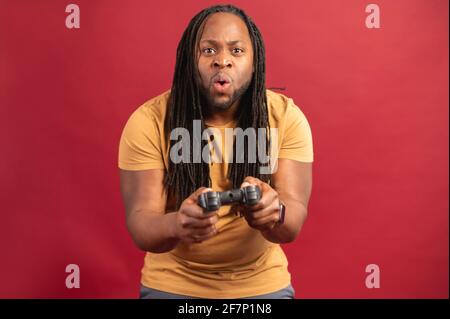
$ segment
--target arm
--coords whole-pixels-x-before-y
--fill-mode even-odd
[[[174,231],[174,223],[175,213],[165,213],[167,195],[163,186],[164,170],[160,169],[153,169],[138,171],[130,171],[120,169],[120,186],[126,214],[126,222],[128,230],[133,240],[138,247],[143,250],[158,253],[169,251],[176,247],[179,241],[176,237]]]
[[[278,198],[284,203],[286,207],[284,223],[280,225],[276,224],[273,228],[263,233],[264,237],[270,241],[275,242],[290,242],[294,241],[301,229],[307,217],[307,210],[312,188],[312,163],[304,163],[292,160],[284,159],[279,159],[278,170],[273,176],[273,187],[278,194]]]
[[[258,185],[261,189],[262,193],[262,197],[259,203],[245,208],[245,214],[247,221],[251,227],[258,229],[267,240],[276,243],[286,243],[294,241],[307,217],[307,208],[311,192],[312,184],[312,164],[285,159],[279,159],[277,172],[272,177],[272,187],[256,178],[252,177],[247,177],[241,187],[246,187],[246,183]],[[279,203],[280,199],[286,206],[285,216],[285,220],[283,224],[277,224],[279,217]]]
[[[163,253],[174,249],[179,242],[194,243],[199,243],[217,234],[215,224],[218,220],[217,211],[206,213],[197,204],[197,198],[203,192],[210,190],[202,186],[182,202],[178,211],[165,213],[167,194],[163,186],[164,170],[160,169],[150,169],[139,171],[132,171],[120,170],[120,179],[121,191],[125,207],[127,228],[137,246],[142,250],[157,253]]]

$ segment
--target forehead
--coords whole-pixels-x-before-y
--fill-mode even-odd
[[[234,14],[230,13],[225,13],[221,12],[210,15],[206,20],[200,40],[207,39],[217,40],[234,41],[238,40],[247,42],[251,42],[248,29],[245,23],[241,18]]]

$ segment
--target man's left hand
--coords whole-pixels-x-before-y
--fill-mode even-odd
[[[241,188],[252,185],[255,185],[259,187],[261,191],[261,199],[257,204],[249,206],[245,205],[241,205],[239,209],[242,212],[250,227],[257,229],[263,232],[271,230],[276,225],[280,218],[280,203],[277,192],[268,184],[254,177],[248,176],[241,185]]]

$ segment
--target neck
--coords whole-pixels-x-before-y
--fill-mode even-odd
[[[212,108],[208,106],[207,111],[205,115],[205,122],[213,126],[220,126],[228,123],[232,121],[237,119],[240,102],[240,100],[236,100],[230,107],[225,110],[218,110],[217,108],[213,109]]]

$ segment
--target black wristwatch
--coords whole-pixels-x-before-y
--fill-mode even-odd
[[[280,205],[279,210],[279,219],[277,223],[278,224],[282,224],[284,223],[285,215],[285,208],[286,208],[284,204],[280,199],[279,202]]]

